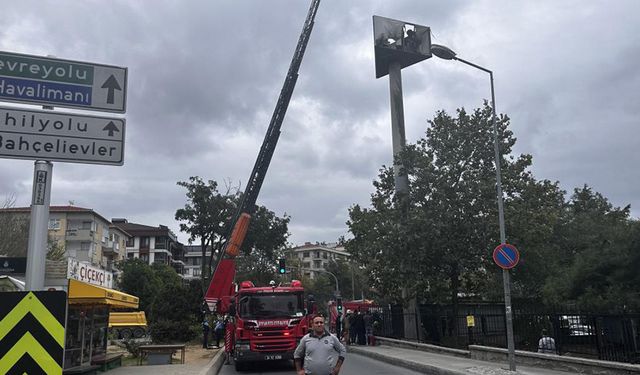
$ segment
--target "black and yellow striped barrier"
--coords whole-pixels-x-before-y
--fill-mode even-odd
[[[63,364],[67,296],[63,291],[41,291],[36,292],[6,292],[0,293],[0,374],[62,374]]]

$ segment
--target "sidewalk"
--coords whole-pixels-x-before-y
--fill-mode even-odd
[[[216,375],[224,359],[224,350],[218,350],[218,352],[207,364],[179,364],[163,365],[141,366],[129,366],[119,367],[108,371],[106,374],[111,375],[156,375],[160,374],[165,375]]]
[[[515,374],[524,375],[560,375],[575,374],[575,372],[567,372],[534,367],[517,365],[515,373],[508,370],[509,366],[508,363],[500,363],[480,361],[456,356],[433,353],[425,351],[417,350],[384,345],[376,346],[358,346],[352,345],[347,348],[348,352],[367,356],[379,360],[426,374],[449,375],[511,375]]]

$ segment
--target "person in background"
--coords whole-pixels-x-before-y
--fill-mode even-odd
[[[363,315],[359,307],[355,314],[354,322],[352,327],[356,332],[356,343],[359,345],[366,345],[365,327]]]
[[[206,316],[206,314],[203,319],[202,325],[203,333],[203,348],[208,349],[208,340],[210,328],[208,320]]]
[[[346,316],[343,319],[343,324],[342,341],[347,345],[351,344],[350,329],[350,325],[351,321],[352,311],[348,309],[346,312]]]
[[[543,329],[541,333],[541,337],[538,343],[538,352],[541,353],[556,354],[556,350],[555,341],[553,338],[548,336],[548,333],[546,329]]]
[[[352,311],[350,311],[349,318],[349,327],[350,325],[349,334],[349,344],[355,344],[356,342],[357,336],[356,317],[356,313]]]
[[[312,320],[312,331],[304,336],[300,342],[294,353],[294,359],[297,375],[338,375],[346,354],[346,349],[337,337],[331,334],[326,329],[323,315],[316,315]],[[304,368],[302,363],[304,359]]]
[[[371,313],[367,310],[364,315],[363,318],[365,330],[365,333],[366,345],[373,345],[372,343],[373,331],[373,317]]]
[[[216,348],[219,348],[221,339],[223,339],[225,332],[225,323],[222,318],[223,317],[219,317],[216,323],[214,330],[215,335],[216,339]]]

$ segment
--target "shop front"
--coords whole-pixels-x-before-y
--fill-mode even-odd
[[[111,308],[118,308],[137,309],[139,301],[137,297],[115,290],[70,279],[68,285],[68,307],[64,364],[65,369],[73,367],[89,365],[94,361],[102,359],[106,356],[109,313]]]

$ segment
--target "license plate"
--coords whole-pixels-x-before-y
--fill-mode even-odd
[[[282,355],[265,355],[265,360],[280,360],[282,359]]]

